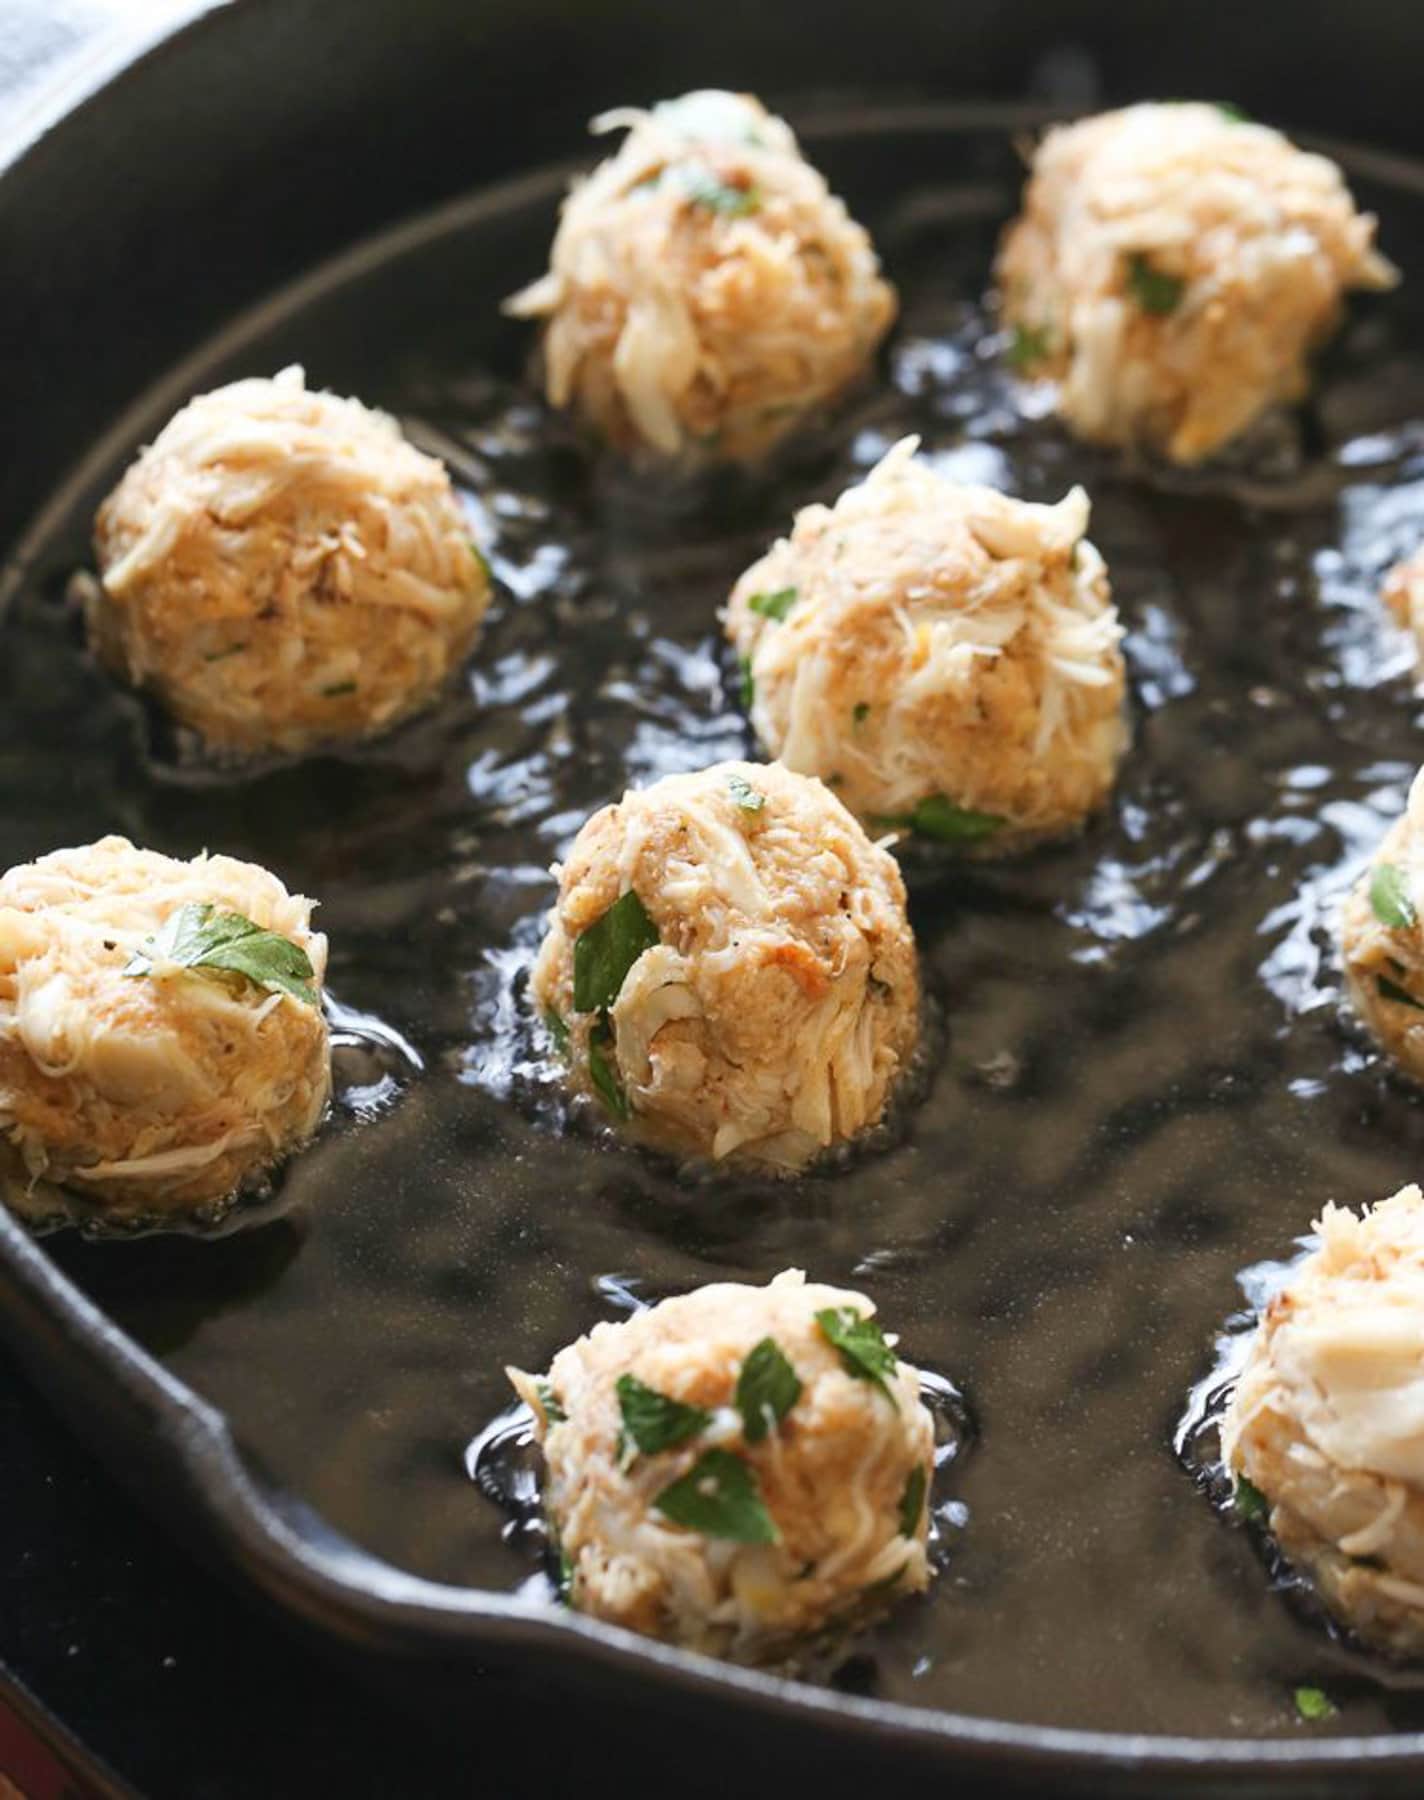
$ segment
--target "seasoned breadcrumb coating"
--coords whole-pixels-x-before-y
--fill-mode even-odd
[[[579,1609],[632,1630],[714,1652],[753,1658],[885,1599],[925,1589],[932,1574],[926,1551],[934,1434],[915,1371],[886,1348],[879,1381],[841,1356],[816,1314],[868,1320],[876,1309],[863,1295],[807,1282],[801,1272],[788,1269],[764,1288],[720,1283],[664,1302],[623,1322],[601,1324],[555,1357],[546,1381],[510,1369],[510,1378],[533,1412],[546,1463],[545,1508],[568,1570],[570,1601]],[[718,1458],[735,1459],[729,1478],[722,1462],[723,1492],[734,1486],[742,1504],[716,1530],[691,1528],[658,1506],[670,1486]],[[658,1397],[701,1412],[680,1422],[688,1436],[649,1454],[631,1440],[619,1383],[630,1378]],[[758,1389],[776,1394],[775,1403],[749,1406],[757,1436],[748,1433],[739,1385],[752,1353],[769,1341],[789,1366],[789,1386]],[[720,1533],[740,1528],[744,1542]]]
[[[513,315],[546,321],[543,346],[546,392],[552,406],[570,409],[617,449],[684,461],[756,459],[862,373],[892,321],[897,305],[866,234],[801,155],[790,129],[751,96],[708,90],[642,110],[621,108],[594,121],[594,131],[629,130],[618,152],[575,186],[564,205],[547,274],[507,303]]]
[[[1390,287],[1397,272],[1373,247],[1376,220],[1358,212],[1336,166],[1325,157],[1300,151],[1279,133],[1210,103],[1157,103],[1134,106],[1049,130],[1034,154],[1022,212],[1004,236],[997,265],[1005,324],[1014,330],[1013,360],[1057,382],[1059,411],[1079,437],[1111,445],[1148,445],[1182,465],[1197,462],[1228,444],[1274,403],[1297,401],[1307,389],[1309,355],[1337,327],[1346,290]]]
[[[1326,1606],[1344,1624],[1381,1649],[1412,1657],[1424,1652],[1424,1194],[1414,1184],[1359,1214],[1328,1204],[1316,1226],[1321,1241],[1268,1306],[1222,1426],[1227,1468],[1252,1483],[1270,1503],[1269,1527],[1286,1556],[1311,1575]]]
[[[392,419],[355,401],[307,390],[295,366],[270,379],[241,380],[187,403],[134,463],[97,513],[95,542],[101,580],[87,610],[90,639],[102,659],[129,682],[152,691],[173,716],[221,752],[298,751],[379,733],[433,700],[469,652],[491,595],[488,572],[440,462],[413,449]]]
[[[531,979],[532,999],[566,1041],[572,1083],[610,1098],[599,1068],[609,1072],[639,1134],[674,1151],[721,1160],[732,1156],[790,1169],[876,1123],[916,1046],[919,1004],[917,959],[898,868],[822,784],[773,765],[727,763],[629,792],[584,825],[560,874],[559,897]],[[604,1010],[578,1009],[577,945],[620,901],[645,915],[647,940]]]
[[[982,854],[998,854],[1075,830],[1107,798],[1126,739],[1121,635],[1102,558],[1087,539],[1088,497],[1076,487],[1056,506],[1033,505],[938,475],[909,438],[896,445],[863,482],[850,488],[831,507],[812,505],[797,514],[792,530],[738,580],[726,613],[726,630],[750,677],[752,722],[764,747],[793,770],[820,776],[872,830],[912,829]]]
[[[0,1186],[17,1210],[45,1210],[30,1192],[40,1180],[66,1187],[118,1214],[187,1208],[223,1199],[310,1136],[321,1117],[330,1089],[330,1053],[320,999],[327,940],[310,928],[311,905],[261,867],[217,855],[178,861],[109,836],[89,846],[58,851],[0,876]],[[157,932],[183,908],[202,906],[240,917],[298,947],[311,965],[310,999],[153,956],[147,973],[130,972]]]

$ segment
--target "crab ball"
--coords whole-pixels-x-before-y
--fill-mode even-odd
[[[323,744],[373,736],[431,702],[466,657],[490,598],[489,575],[441,463],[406,443],[393,420],[350,399],[309,391],[295,366],[270,379],[243,379],[185,405],[131,467],[98,511],[95,542],[100,579],[89,595],[89,639],[103,661],[133,685],[151,690],[173,716],[219,752],[304,751]]]
[[[753,726],[766,749],[792,770],[821,777],[876,833],[896,829],[979,854],[999,854],[1072,831],[1106,800],[1126,741],[1121,635],[1102,558],[1085,537],[1090,505],[1080,488],[1053,506],[1030,504],[944,478],[905,439],[832,506],[811,505],[797,514],[792,531],[737,581],[726,614],[726,630],[742,661]]]
[[[572,1085],[597,1095],[611,1114],[653,1144],[693,1157],[741,1160],[789,1170],[877,1123],[916,1046],[919,1003],[917,957],[898,869],[824,785],[780,767],[731,762],[631,791],[585,824],[558,876],[560,893],[531,978],[532,997],[564,1052]]]
[[[1275,403],[1296,401],[1307,391],[1309,354],[1336,328],[1345,290],[1387,288],[1397,273],[1374,248],[1375,219],[1358,211],[1335,163],[1297,149],[1281,134],[1210,103],[1141,104],[1048,131],[1033,157],[1022,213],[1004,236],[997,264],[1004,322],[1012,330],[1011,359],[1026,370],[1055,379],[1060,413],[1079,437],[1112,445],[1142,444],[1181,464],[1195,463],[1220,449]]]
[[[1223,1447],[1227,1466],[1256,1509],[1267,1508],[1269,1528],[1286,1557],[1312,1576],[1320,1596],[1339,1621],[1379,1648],[1415,1657],[1424,1652],[1424,1194],[1413,1184],[1360,1215],[1328,1204],[1317,1224],[1320,1246],[1299,1265],[1266,1309],[1223,1423]]]
[[[1387,1054],[1409,1075],[1424,1082],[1424,872],[1424,774],[1413,782],[1404,815],[1388,830],[1368,868],[1347,897],[1341,916],[1340,942],[1347,987],[1356,1011]]]
[[[547,274],[506,304],[515,316],[545,321],[543,356],[548,400],[578,416],[618,450],[687,461],[757,459],[812,412],[827,405],[864,370],[893,319],[897,304],[866,234],[801,155],[789,127],[750,96],[705,90],[643,110],[621,109],[594,120],[594,131],[628,129],[619,150],[574,188],[564,205]]]
[[[546,1379],[508,1371],[533,1415],[546,1462],[545,1509],[563,1558],[569,1599],[578,1609],[649,1635],[719,1653],[754,1657],[793,1638],[929,1585],[927,1494],[933,1472],[934,1430],[914,1369],[898,1360],[864,1295],[808,1282],[791,1269],[764,1287],[720,1283],[668,1300],[623,1322],[601,1324],[556,1356]]]
[[[66,1188],[116,1217],[198,1207],[227,1199],[313,1134],[331,1087],[328,1035],[320,1001],[327,940],[311,929],[311,905],[261,867],[215,854],[181,862],[109,836],[91,845],[52,853],[0,876],[0,1185],[15,1210],[44,1213],[61,1209],[40,1183]]]

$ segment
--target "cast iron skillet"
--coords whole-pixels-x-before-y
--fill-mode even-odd
[[[847,87],[900,101],[1045,99],[1065,107],[1154,93],[1223,93],[1260,116],[1417,150],[1407,75],[1424,29],[1369,6],[1311,39],[1288,8],[1250,6],[1213,35],[1205,15],[1121,16],[1116,7],[849,7],[720,8],[714,21],[665,6],[467,8],[360,4],[335,9],[253,1],[203,17],[56,117],[33,118],[0,181],[7,278],[0,295],[0,418],[19,423],[0,480],[0,541],[24,549],[35,510],[129,401],[234,311],[348,242],[449,195],[569,153],[587,115],[611,99],[714,82],[806,95]],[[1204,1789],[1249,1775],[1255,1786],[1331,1792],[1364,1769],[1412,1788],[1424,1769],[1424,1743],[1417,1734],[1297,1742],[1135,1737],[1017,1725],[896,1706],[709,1665],[521,1598],[441,1585],[401,1573],[345,1540],[238,1452],[226,1420],[127,1338],[8,1217],[0,1218],[0,1325],[75,1425],[189,1538],[294,1615],[371,1660],[390,1681],[452,1689],[476,1660],[602,1684],[634,1706],[650,1692],[707,1720],[730,1715],[875,1756],[929,1757],[939,1768],[1040,1785],[1050,1776],[1092,1792],[1159,1784],[1170,1775]]]

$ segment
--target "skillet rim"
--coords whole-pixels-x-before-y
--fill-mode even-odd
[[[512,1663],[557,1663],[574,1676],[587,1667],[712,1707],[733,1697],[744,1713],[837,1736],[869,1750],[913,1752],[971,1776],[1110,1778],[1116,1792],[1136,1776],[1190,1783],[1194,1790],[1248,1772],[1279,1792],[1322,1778],[1355,1784],[1365,1774],[1406,1784],[1424,1774],[1424,1730],[1304,1740],[1169,1736],[1014,1723],[846,1694],[668,1646],[562,1608],[482,1588],[457,1588],[405,1574],[337,1534],[314,1510],[266,1482],[239,1446],[222,1412],[168,1372],[61,1271],[16,1218],[0,1205],[0,1334],[74,1429],[81,1425],[111,1471],[277,1610],[341,1642],[390,1655],[505,1653]],[[0,189],[35,149],[104,97],[162,59],[179,41],[241,16],[234,0],[190,0],[190,13],[107,34],[38,87],[0,138]],[[244,319],[362,249],[363,238],[228,322],[220,336],[238,335]],[[1419,162],[1363,146],[1355,160],[1379,173],[1419,172]],[[50,503],[21,529],[15,548],[33,540]],[[93,452],[62,473],[57,488],[71,489]],[[416,215],[412,227],[460,204],[457,200]],[[1009,116],[1015,107],[995,102],[985,108]]]

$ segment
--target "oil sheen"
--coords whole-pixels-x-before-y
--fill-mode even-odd
[[[1173,1431],[1250,1267],[1285,1256],[1324,1200],[1369,1202],[1420,1176],[1424,1110],[1342,1018],[1330,910],[1402,801],[1424,745],[1407,644],[1379,607],[1380,575],[1424,536],[1424,182],[1355,180],[1406,280],[1398,294],[1356,308],[1305,411],[1269,426],[1213,472],[1170,475],[1075,446],[1007,367],[982,298],[995,240],[1021,179],[1007,133],[922,116],[851,133],[807,131],[807,147],[874,234],[904,303],[877,382],[772,472],[687,486],[634,480],[584,454],[526,380],[527,334],[498,317],[497,301],[539,270],[554,220],[555,179],[473,199],[316,280],[229,334],[153,401],[33,564],[0,630],[0,855],[6,864],[114,830],[174,855],[209,847],[259,861],[322,903],[333,990],[386,1048],[349,1076],[354,1100],[239,1230],[92,1243],[69,1231],[47,1240],[64,1266],[177,1375],[220,1406],[264,1469],[360,1544],[403,1568],[449,1583],[548,1593],[529,1462],[501,1366],[536,1368],[597,1320],[710,1280],[764,1280],[788,1265],[871,1293],[912,1359],[956,1396],[934,1494],[942,1575],[818,1677],[882,1697],[1006,1719],[1149,1732],[1299,1736],[1294,1687],[1325,1687],[1341,1712],[1314,1732],[1424,1725],[1409,1679],[1340,1645],[1274,1581],[1249,1534],[1222,1517],[1178,1458]],[[554,888],[548,872],[587,815],[634,783],[750,751],[715,618],[736,576],[806,501],[832,498],[909,431],[947,471],[1043,501],[1083,482],[1128,633],[1133,741],[1111,809],[1079,842],[998,866],[913,861],[911,910],[942,1032],[920,1093],[870,1152],[796,1182],[690,1181],[569,1111],[523,1007],[522,988]],[[219,777],[91,664],[66,595],[98,496],[186,393],[298,359],[314,383],[387,407],[450,466],[499,579],[499,598],[465,682],[440,710],[366,751]]]

